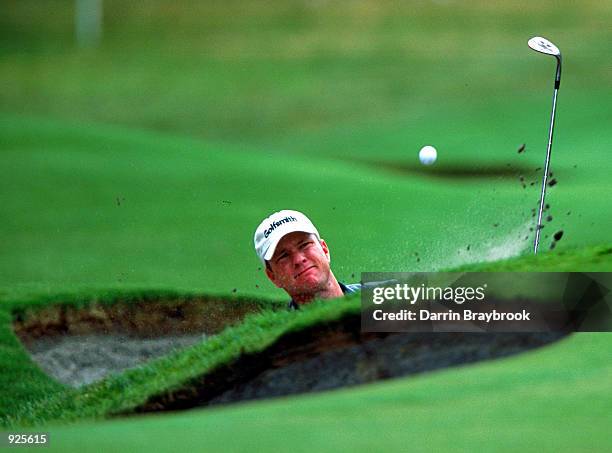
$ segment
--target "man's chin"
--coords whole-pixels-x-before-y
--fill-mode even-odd
[[[296,293],[303,294],[314,295],[322,289],[323,285],[319,279],[313,279],[307,279],[304,281],[298,282],[300,283],[294,286]]]

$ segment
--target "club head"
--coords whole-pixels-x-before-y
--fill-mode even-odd
[[[538,52],[554,56],[560,59],[561,55],[560,50],[552,43],[548,40],[542,37],[534,37],[528,40],[528,44],[530,48]]]

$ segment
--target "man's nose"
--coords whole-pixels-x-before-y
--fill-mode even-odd
[[[296,251],[292,256],[293,262],[294,267],[297,267],[303,263],[306,259],[304,254],[300,251]]]

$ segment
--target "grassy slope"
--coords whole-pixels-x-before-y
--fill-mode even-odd
[[[529,212],[538,196],[536,187],[524,190],[514,181],[482,179],[446,180],[417,174],[410,177],[341,161],[270,155],[246,146],[208,144],[193,140],[110,127],[73,125],[37,118],[2,116],[0,120],[2,166],[0,182],[0,199],[5,217],[2,227],[4,242],[0,264],[0,301],[58,294],[113,289],[171,288],[179,291],[245,295],[259,298],[284,297],[265,278],[251,247],[253,229],[265,213],[289,206],[305,211],[313,218],[332,250],[332,262],[336,275],[345,282],[361,271],[425,271],[508,257],[530,249],[532,217]],[[594,176],[578,172],[569,183],[550,189],[548,199],[553,206],[554,219],[544,232],[543,248],[549,244],[548,231],[565,230],[559,249],[607,242],[609,238],[607,197],[593,196],[611,183],[594,169]]]
[[[601,450],[611,446],[606,429],[610,421],[610,378],[612,371],[609,353],[610,334],[577,334],[554,345],[515,357],[330,393],[239,405],[223,409],[201,410],[172,415],[154,416],[94,423],[87,422],[68,427],[50,426],[56,450],[112,448],[138,449],[144,438],[166,451],[179,444],[181,448],[232,449],[282,449],[289,438],[295,448],[354,449],[396,449],[413,442],[419,450],[448,449],[449,445],[460,450],[495,447],[501,451],[521,449]],[[300,313],[284,312],[253,317],[240,326],[230,329],[206,343],[78,391],[61,392],[40,404],[20,406],[21,422],[47,423],[55,419],[70,421],[124,410],[158,389],[171,387],[191,375],[197,375],[245,351],[260,350],[283,333],[326,319],[335,319],[347,311],[359,311],[358,298],[334,303],[320,303]],[[565,262],[579,263],[584,271],[610,271],[612,264],[609,246],[586,249],[502,262],[499,269],[513,269],[551,271],[566,267]],[[86,446],[75,440],[80,436],[87,439]]]
[[[453,271],[486,272],[525,272],[542,271],[571,272],[579,271],[582,272],[608,272],[612,271],[610,257],[612,250],[610,246],[604,245],[581,249],[574,249],[552,253],[541,254],[534,256],[529,255],[490,263],[477,263],[463,266],[453,269]]]
[[[248,253],[253,228],[268,211],[291,206],[310,213],[331,246],[336,274],[344,280],[361,271],[409,271],[438,269],[514,255],[528,248],[529,213],[538,196],[537,186],[521,189],[517,178],[440,179],[424,173],[404,175],[353,162],[355,158],[415,165],[417,148],[430,141],[441,150],[437,167],[524,166],[526,182],[535,182],[545,146],[553,63],[527,49],[525,39],[536,32],[556,38],[566,56],[552,167],[561,182],[548,195],[554,221],[550,229],[566,231],[560,248],[609,242],[609,200],[601,195],[612,188],[607,172],[612,137],[608,132],[607,67],[600,57],[611,52],[607,31],[612,8],[604,2],[528,2],[491,8],[487,2],[435,4],[364,1],[349,5],[297,1],[213,2],[147,0],[134,5],[105,1],[105,36],[99,49],[78,49],[73,45],[72,2],[12,1],[0,21],[0,78],[1,144],[0,202],[3,206],[0,300],[93,289],[164,288],[222,294],[233,292],[260,297],[283,297],[262,279],[258,261]],[[64,121],[45,121],[47,117],[118,124],[212,139],[205,143],[113,127],[72,126]],[[526,141],[528,151],[517,156],[516,147]]]
[[[500,451],[605,451],[612,447],[608,430],[611,421],[609,408],[612,404],[609,385],[612,368],[609,354],[610,334],[580,334],[552,346],[516,357],[431,374],[329,393],[169,415],[137,418],[51,428],[54,451],[97,451],[101,448],[120,448],[132,451],[145,451],[152,445],[162,451],[173,451],[177,448],[210,451],[288,451],[337,450],[368,451],[376,450],[453,451],[493,450]]]
[[[63,386],[51,379],[36,365],[32,361],[24,347],[14,334],[12,330],[12,316],[8,310],[0,309],[0,389],[0,419],[5,417],[32,402],[63,390]]]
[[[129,303],[164,300],[190,299],[199,295],[184,292],[152,290],[144,291],[109,290],[105,291],[88,291],[81,293],[62,294],[4,303],[0,312],[0,368],[0,386],[3,390],[0,394],[0,419],[16,413],[29,407],[37,401],[47,398],[51,395],[61,394],[66,390],[64,386],[52,379],[35,364],[31,360],[28,353],[12,331],[11,325],[13,317],[54,304],[70,305],[77,307],[96,301],[96,303],[109,304],[118,302]],[[222,299],[227,304],[253,303],[259,305],[261,309],[276,310],[286,308],[284,303],[279,304],[268,301],[255,301],[226,296]]]
[[[608,69],[601,57],[610,53],[609,26],[612,10],[606,2],[528,2],[491,8],[485,3],[456,4],[359,2],[350,6],[307,2],[174,2],[172,8],[157,0],[129,4],[106,1],[105,42],[97,52],[72,47],[72,3],[28,1],[12,1],[0,20],[0,110],[1,155],[0,198],[3,208],[0,272],[0,302],[42,300],[40,296],[163,288],[219,294],[232,293],[278,298],[283,297],[264,282],[255,256],[248,257],[252,230],[264,212],[290,205],[310,213],[332,246],[335,273],[345,281],[360,271],[408,271],[446,268],[508,256],[528,248],[522,240],[538,190],[521,190],[516,180],[442,180],[421,175],[408,178],[366,166],[327,160],[329,156],[413,162],[418,147],[431,142],[440,149],[439,166],[495,163],[539,167],[545,143],[552,64],[527,50],[524,40],[535,33],[550,37],[561,46],[566,58],[552,168],[562,182],[548,193],[555,219],[552,228],[566,231],[559,249],[609,242],[609,194]],[[27,363],[12,336],[0,336],[9,368],[1,382],[21,382],[26,398],[30,379],[40,381],[40,395],[57,389]],[[319,396],[308,416],[318,413],[322,442],[343,442],[367,425],[345,414],[354,406],[344,404],[340,417],[347,422],[341,427],[319,410]],[[96,121],[186,133],[226,142],[210,144],[117,128],[77,127],[36,117],[32,114],[82,121]],[[297,440],[313,434],[289,423],[287,406],[280,406],[271,425],[243,425],[248,438],[278,424]],[[211,412],[217,432],[201,431],[210,442],[223,441],[241,416],[232,409],[227,419],[222,411]],[[595,256],[540,256],[541,264],[582,270]],[[557,421],[557,410],[581,418],[583,411],[536,399],[538,417]],[[418,441],[429,440],[436,413],[425,413]],[[486,407],[467,414],[460,407],[444,416],[459,415],[468,424]],[[522,426],[520,438],[510,439],[522,446],[537,434]],[[407,439],[397,430],[385,432],[390,446]],[[324,156],[322,160],[283,157],[287,153]],[[401,427],[406,429],[418,408],[411,407]],[[107,425],[116,432],[135,431],[128,425]],[[471,436],[482,439],[493,428],[485,423],[484,430]],[[526,141],[527,153],[518,157],[514,149]],[[523,271],[523,260],[503,265]],[[517,415],[517,406],[500,406],[507,413]],[[324,426],[339,428],[335,441]],[[559,438],[568,445],[583,438]],[[550,431],[567,433],[571,430],[551,426]],[[275,443],[274,434],[261,440]]]
[[[6,307],[20,301],[57,299],[57,295],[136,291],[142,288],[174,287],[178,291],[204,291],[223,295],[233,286],[248,294],[236,281],[262,285],[262,289],[250,293],[272,297],[271,287],[264,287],[256,258],[244,259],[244,249],[249,250],[252,225],[258,222],[261,212],[274,208],[257,193],[295,178],[308,188],[291,194],[279,192],[274,203],[283,198],[316,215],[336,246],[333,258],[345,266],[334,266],[339,276],[348,278],[349,269],[409,270],[428,269],[511,254],[529,246],[503,224],[495,228],[490,225],[499,220],[498,210],[521,212],[526,195],[514,185],[500,180],[493,189],[497,195],[486,208],[472,196],[492,190],[488,181],[448,181],[434,179],[423,185],[425,177],[407,178],[355,165],[349,168],[339,162],[261,155],[255,162],[250,158],[252,150],[244,146],[214,145],[163,135],[154,135],[112,127],[78,126],[24,117],[4,116],[0,124],[4,138],[2,153],[7,157],[2,194],[8,220],[3,226],[8,240],[4,249],[2,295]],[[7,407],[17,404],[28,414],[29,402],[58,389],[23,356],[23,349],[7,336],[7,349],[21,357],[3,377],[4,382],[28,383],[6,400]],[[572,231],[587,227],[577,216],[567,218],[566,236],[559,249],[606,240],[605,209],[596,209],[592,215],[600,220],[587,236],[571,235]],[[133,399],[118,398],[109,406],[87,405],[90,415],[103,414],[108,409],[141,401],[144,394],[180,381],[186,376],[169,374],[143,388],[134,388]],[[607,266],[598,256],[606,247],[570,255],[547,264],[585,270],[589,266]],[[345,225],[336,221],[344,217],[357,223],[350,228],[355,243],[385,243],[387,254],[374,247],[353,247],[345,242]],[[405,197],[410,197],[419,222],[395,214],[405,211]],[[573,194],[589,193],[591,179],[575,179]],[[334,190],[325,192],[328,205],[313,197],[332,179]],[[47,416],[70,415],[60,403]],[[227,273],[225,266],[210,266],[211,260],[231,264],[235,273]],[[362,197],[355,212],[355,204],[346,205],[356,192]],[[424,262],[418,263],[411,251],[419,250]],[[269,178],[263,182],[258,174],[264,167]],[[236,351],[229,351],[217,360],[228,360]],[[196,374],[202,370],[199,366],[182,370]],[[549,258],[541,256],[534,262],[546,265]],[[267,341],[282,333],[282,329],[268,334]],[[473,244],[468,255],[460,244]],[[122,389],[127,383],[120,377],[117,385]],[[441,227],[430,232],[430,225],[438,223]],[[516,227],[516,220],[509,219],[509,227]],[[472,224],[470,231],[458,226]],[[243,241],[240,247],[228,246]],[[78,410],[73,415],[85,415]]]
[[[41,402],[32,404],[16,401],[10,423],[25,424],[43,424],[53,420],[72,421],[90,417],[100,417],[111,413],[122,412],[143,403],[148,397],[166,389],[181,387],[186,382],[236,358],[241,354],[264,349],[285,333],[298,330],[325,320],[337,319],[347,312],[358,313],[360,308],[359,297],[354,297],[337,303],[321,302],[299,313],[284,312],[268,313],[248,318],[243,324],[226,330],[211,340],[189,349],[160,359],[143,366],[78,390],[67,390],[50,396]],[[570,262],[586,271],[603,271],[612,269],[612,254],[609,247],[595,247],[575,251],[514,260],[500,263],[500,269],[493,265],[487,270],[509,270],[513,261],[518,264],[522,271],[543,270],[556,270],[560,262],[563,269]],[[567,341],[571,344],[580,334]],[[551,257],[557,258],[552,262]]]
[[[489,2],[398,2],[369,0],[348,4],[272,0],[209,2],[146,0],[131,5],[114,0],[105,2],[104,40],[97,50],[77,49],[73,42],[73,1],[10,0],[0,25],[0,110],[142,127],[228,141],[255,142],[281,151],[344,155],[368,149],[369,154],[399,156],[431,140],[445,151],[444,159],[462,159],[471,148],[487,155],[491,146],[500,145],[512,152],[524,140],[532,150],[545,147],[553,63],[527,49],[526,39],[538,33],[557,42],[566,56],[559,110],[558,151],[577,119],[579,125],[606,120],[608,69],[602,56],[610,53],[609,26],[612,8],[606,1],[522,1],[492,7]]]

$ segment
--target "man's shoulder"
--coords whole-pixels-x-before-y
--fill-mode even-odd
[[[360,291],[362,288],[362,284],[360,283],[346,284],[339,282],[339,284],[344,294],[351,294]]]

